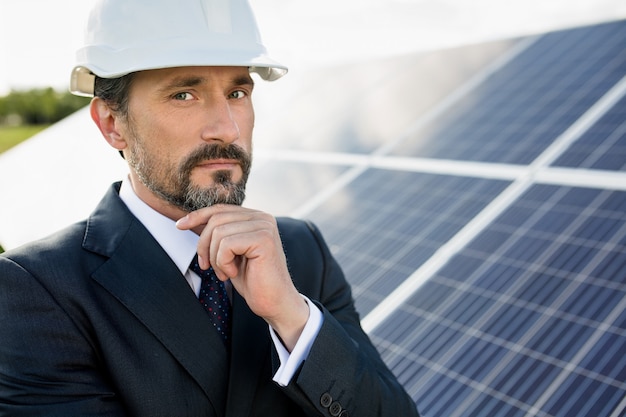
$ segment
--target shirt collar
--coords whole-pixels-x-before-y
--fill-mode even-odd
[[[177,229],[174,221],[159,213],[153,209],[140,199],[135,193],[130,183],[127,179],[122,182],[119,194],[120,197],[134,216],[139,220],[160,245],[176,265],[184,276],[193,258],[196,253],[199,236],[190,230],[181,230]]]

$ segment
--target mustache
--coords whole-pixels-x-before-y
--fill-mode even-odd
[[[225,159],[236,160],[240,165],[244,173],[249,172],[251,165],[251,156],[243,150],[240,146],[232,144],[221,145],[217,144],[205,144],[195,150],[181,163],[179,172],[184,175],[190,173],[197,165],[206,160]]]

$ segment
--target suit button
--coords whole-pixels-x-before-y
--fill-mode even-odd
[[[324,393],[321,398],[320,401],[321,405],[325,408],[328,408],[331,404],[333,400],[331,395],[327,393]]]
[[[329,408],[329,413],[332,415],[330,416],[337,417],[341,413],[342,409],[341,404],[337,402],[333,402]]]
[[[339,417],[349,417],[348,414],[347,410],[343,410],[340,414]]]

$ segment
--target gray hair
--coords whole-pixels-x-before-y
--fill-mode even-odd
[[[130,73],[121,77],[115,78],[103,78],[96,76],[95,78],[94,91],[94,96],[103,99],[112,110],[127,120],[128,114],[128,110],[129,92],[133,77],[133,73]]]

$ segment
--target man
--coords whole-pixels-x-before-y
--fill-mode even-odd
[[[254,117],[251,96],[254,86],[251,71],[270,81],[283,75],[286,69],[265,56],[250,9],[244,1],[198,0],[107,0],[97,5],[89,20],[86,47],[79,52],[70,88],[78,94],[94,95],[89,112],[106,141],[124,156],[130,168],[127,180],[114,184],[90,217],[50,237],[4,254],[0,261],[0,415],[21,416],[416,416],[415,405],[392,375],[360,327],[348,284],[315,226],[302,220],[280,219],[241,206],[250,166]]]

